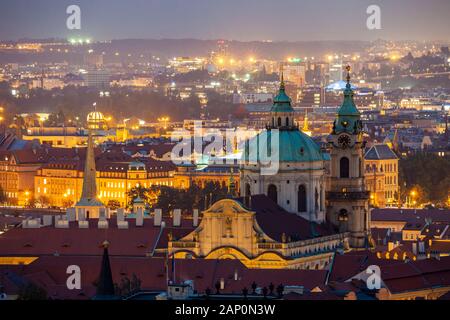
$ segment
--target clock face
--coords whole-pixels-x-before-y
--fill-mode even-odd
[[[347,135],[341,135],[340,137],[339,135],[338,141],[337,141],[339,145],[343,147],[344,148],[348,147],[349,146],[351,142],[351,138]]]

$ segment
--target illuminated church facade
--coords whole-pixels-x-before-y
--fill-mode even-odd
[[[344,91],[344,100],[340,108],[328,141],[329,153],[324,153],[310,137],[301,131],[294,122],[294,113],[290,99],[285,92],[283,79],[278,93],[275,97],[267,128],[246,144],[240,169],[240,199],[225,199],[217,202],[203,212],[201,222],[194,231],[179,239],[170,239],[168,247],[169,254],[179,258],[238,259],[250,268],[276,268],[323,269],[327,267],[336,251],[367,249],[370,245],[369,193],[365,190],[364,177],[362,126],[359,113],[353,101],[353,93],[350,83],[350,69],[348,68],[347,85]],[[278,171],[274,174],[261,174],[268,165],[263,153],[278,152]],[[325,172],[325,161],[330,161],[330,175]],[[260,141],[270,146],[262,149]],[[278,144],[278,148],[272,148],[272,144]]]

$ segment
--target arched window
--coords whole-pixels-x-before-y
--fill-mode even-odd
[[[286,117],[286,126],[289,126],[289,119],[290,118]]]
[[[304,185],[300,185],[298,189],[298,212],[306,212],[307,210],[307,202],[306,189]]]
[[[317,212],[319,209],[319,196],[317,188],[315,188],[315,211]]]
[[[246,183],[245,188],[245,196],[251,196],[251,188],[249,183]]]
[[[278,203],[277,200],[277,187],[275,185],[271,184],[268,187],[268,196],[273,202]]]
[[[280,116],[278,119],[278,127],[281,127],[282,125],[282,121]]]
[[[343,178],[349,178],[349,159],[346,157],[342,157],[340,160],[340,177]]]

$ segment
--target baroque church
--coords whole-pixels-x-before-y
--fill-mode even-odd
[[[328,138],[328,151],[324,151],[306,134],[300,130],[294,119],[294,111],[282,78],[278,94],[274,98],[270,117],[265,130],[246,142],[240,167],[240,198],[220,200],[203,212],[201,221],[194,231],[179,239],[170,239],[168,246],[169,254],[179,258],[238,259],[247,266],[253,268],[277,268],[322,269],[327,267],[336,251],[367,249],[370,245],[369,191],[365,191],[363,153],[365,146],[360,115],[353,98],[354,94],[350,82],[350,67],[347,67],[347,81],[342,104],[338,111],[332,130]],[[275,166],[275,172],[266,171],[269,166]]]

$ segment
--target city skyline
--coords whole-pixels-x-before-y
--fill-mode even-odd
[[[67,38],[75,36],[83,36],[98,40],[106,40],[132,38],[137,39],[222,39],[244,41],[286,41],[373,40],[381,38],[388,40],[435,40],[448,41],[448,32],[450,23],[446,16],[450,9],[449,1],[433,0],[428,2],[403,0],[390,3],[383,1],[363,1],[347,0],[343,2],[324,0],[315,2],[286,0],[279,2],[250,0],[242,2],[231,1],[216,3],[200,0],[189,2],[175,0],[167,1],[150,1],[134,0],[132,5],[118,1],[64,1],[42,0],[31,3],[27,1],[4,1],[0,17],[0,40],[15,40],[25,38]],[[69,16],[66,12],[67,7],[74,4],[81,8],[81,30],[67,30],[66,21]],[[381,30],[369,30],[365,24],[369,16],[366,11],[370,5],[379,5],[381,12]]]

